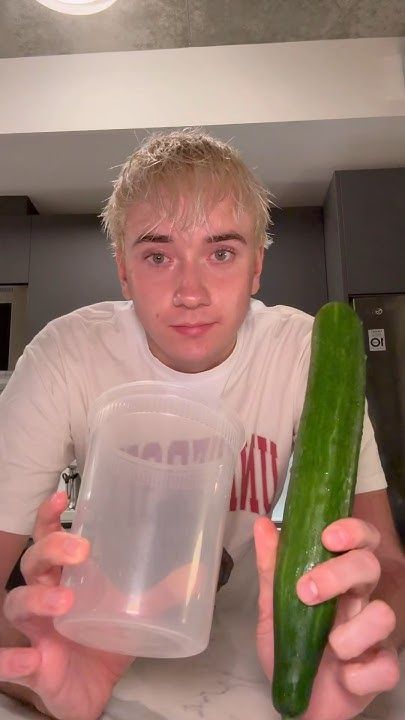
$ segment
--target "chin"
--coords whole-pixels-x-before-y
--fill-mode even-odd
[[[204,356],[202,357],[184,357],[184,355],[180,357],[174,357],[168,358],[167,363],[171,368],[184,373],[194,373],[203,372],[212,368],[221,363],[221,360],[215,360],[211,357]]]
[[[215,365],[209,364],[211,363],[200,361],[202,362],[193,361],[185,362],[183,358],[182,360],[177,362],[175,360],[171,365],[171,367],[179,372],[186,373],[196,373],[203,372],[209,369]]]

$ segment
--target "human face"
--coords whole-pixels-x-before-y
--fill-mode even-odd
[[[248,311],[250,296],[258,291],[264,249],[255,247],[252,217],[246,213],[236,220],[233,203],[227,198],[216,205],[203,225],[185,229],[174,219],[159,220],[153,207],[147,203],[135,203],[129,209],[126,222],[124,248],[117,253],[117,265],[124,298],[132,299],[138,317],[144,328],[150,349],[154,356],[169,367],[181,372],[192,373],[208,370],[220,364],[230,355],[235,345],[238,330]]]

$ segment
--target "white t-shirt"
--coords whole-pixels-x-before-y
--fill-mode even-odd
[[[26,348],[6,388],[0,397],[0,529],[19,534],[31,534],[39,503],[57,489],[60,472],[75,459],[82,475],[89,441],[89,414],[97,397],[111,387],[140,380],[165,380],[185,385],[206,397],[220,397],[227,408],[239,417],[245,429],[246,444],[240,455],[235,474],[225,535],[224,544],[234,559],[241,555],[252,536],[253,525],[257,514],[270,514],[282,490],[304,400],[309,360],[312,317],[298,310],[283,306],[267,307],[259,301],[252,300],[249,312],[240,330],[234,352],[221,365],[205,372],[194,374],[180,373],[167,367],[151,354],[144,331],[136,317],[132,302],[104,302],[82,308],[49,323]],[[366,415],[359,466],[357,493],[386,487],[371,424]]]

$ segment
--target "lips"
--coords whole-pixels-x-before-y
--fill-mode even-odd
[[[172,326],[173,330],[180,334],[191,337],[197,337],[206,333],[213,327],[215,323],[203,323],[199,324],[194,322],[193,324],[175,325]]]

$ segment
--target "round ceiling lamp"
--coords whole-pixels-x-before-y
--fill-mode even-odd
[[[88,15],[97,13],[102,11],[113,5],[117,0],[38,0],[36,1],[48,8],[56,11],[62,13],[74,15]]]

